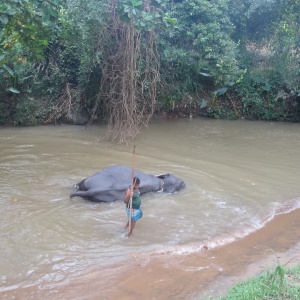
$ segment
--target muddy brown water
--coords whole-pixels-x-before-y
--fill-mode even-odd
[[[162,119],[151,121],[134,142],[136,146],[135,168],[146,173],[156,174],[169,172],[185,180],[187,189],[172,195],[159,193],[142,196],[144,216],[138,223],[132,237],[128,239],[123,229],[126,219],[123,203],[97,204],[78,198],[68,198],[76,182],[112,164],[122,164],[131,166],[133,144],[118,146],[98,140],[105,132],[105,126],[95,125],[83,131],[83,127],[69,125],[26,128],[1,128],[0,133],[0,207],[1,213],[0,256],[0,299],[138,299],[142,296],[149,299],[184,299],[209,295],[218,295],[214,283],[222,277],[223,290],[235,280],[228,280],[228,276],[238,276],[238,271],[253,263],[252,259],[245,263],[236,264],[233,272],[223,265],[234,258],[227,253],[237,251],[235,255],[247,261],[244,255],[264,255],[267,249],[274,249],[276,245],[289,245],[276,250],[285,252],[297,246],[298,236],[291,237],[287,232],[293,232],[298,217],[292,217],[300,206],[300,154],[300,124],[192,119],[168,120]],[[265,232],[260,241],[250,238],[267,228],[269,223],[273,229],[287,228],[284,234]],[[274,236],[273,244],[267,246],[262,243],[269,236]],[[247,241],[255,241],[251,246],[243,247]],[[281,225],[276,221],[278,217],[285,218]]]

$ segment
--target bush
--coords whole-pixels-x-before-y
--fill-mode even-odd
[[[37,101],[32,98],[22,99],[16,106],[16,111],[14,115],[13,123],[16,125],[25,126],[33,126],[38,124],[39,122],[39,116],[40,106],[39,106]]]

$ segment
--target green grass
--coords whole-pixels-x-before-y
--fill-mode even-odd
[[[228,290],[227,296],[221,297],[216,299],[221,300],[285,300],[283,299],[292,300],[300,300],[300,264],[290,269],[286,269],[278,264],[275,269],[269,270],[263,274],[246,281],[239,283],[232,288]]]

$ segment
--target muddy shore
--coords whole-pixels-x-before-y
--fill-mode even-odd
[[[289,213],[277,216],[263,227],[245,238],[235,241],[227,245],[184,256],[168,257],[164,256],[158,257],[152,257],[146,264],[142,258],[133,258],[132,266],[124,273],[118,274],[113,282],[98,294],[108,299],[206,299],[210,296],[214,297],[224,295],[229,288],[239,281],[244,280],[256,275],[278,263],[291,267],[300,262],[300,208]]]
[[[262,228],[242,239],[237,239],[232,243],[212,249],[206,249],[200,252],[186,255],[176,255],[164,254],[160,255],[134,254],[129,258],[127,264],[116,266],[107,270],[103,270],[97,267],[79,278],[69,280],[67,285],[63,284],[54,288],[49,286],[40,286],[37,290],[30,285],[0,293],[1,299],[39,299],[44,298],[50,300],[70,299],[75,300],[95,300],[102,299],[111,300],[116,299],[120,300],[151,299],[161,300],[170,299],[206,299],[225,295],[228,289],[238,282],[257,275],[270,268],[275,267],[279,263],[283,266],[290,267],[300,263],[300,208],[289,213],[278,215]]]

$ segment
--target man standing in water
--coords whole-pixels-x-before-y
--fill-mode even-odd
[[[132,233],[134,228],[137,221],[141,218],[142,218],[143,214],[141,207],[141,202],[139,189],[140,179],[134,176],[133,181],[133,186],[132,191],[129,187],[125,192],[124,204],[125,202],[126,204],[126,210],[128,218],[128,221],[125,227],[126,229],[129,225],[130,215],[131,217],[131,225],[129,229],[128,238]],[[130,213],[130,200],[132,197],[132,208]]]

